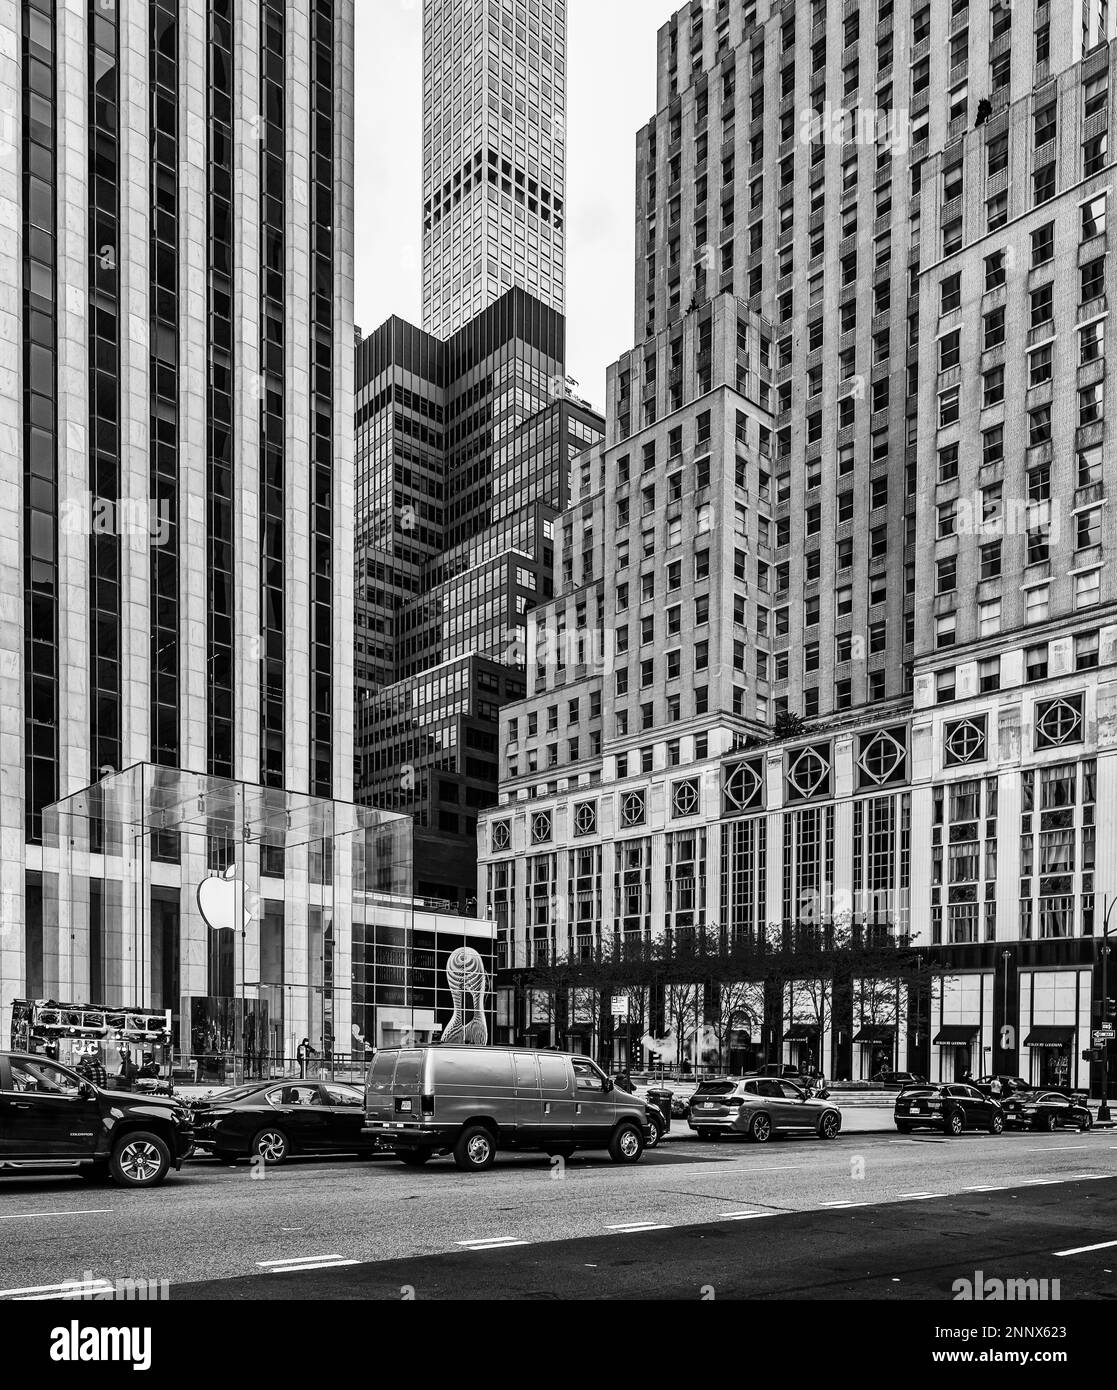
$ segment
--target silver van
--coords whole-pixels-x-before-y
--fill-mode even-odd
[[[576,1150],[603,1149],[619,1164],[639,1161],[648,1138],[649,1123],[644,1101],[621,1090],[588,1057],[545,1051],[491,1047],[435,1045],[421,1048],[381,1050],[374,1059],[366,1092],[366,1126],[362,1134],[389,1148],[408,1166],[420,1167],[437,1154],[452,1154],[459,1170],[480,1172],[492,1166],[498,1150],[538,1151],[567,1157]]]

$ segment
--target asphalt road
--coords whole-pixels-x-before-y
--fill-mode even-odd
[[[1064,1298],[1117,1294],[1117,1133],[1096,1132],[960,1137],[850,1134],[836,1141],[788,1140],[761,1147],[738,1141],[671,1143],[629,1168],[595,1156],[553,1163],[544,1156],[502,1157],[488,1175],[460,1175],[447,1159],[413,1171],[390,1160],[296,1160],[257,1179],[248,1164],[227,1170],[206,1159],[192,1162],[155,1191],[130,1193],[59,1175],[0,1176],[0,1299],[47,1295],[73,1280],[166,1279],[173,1299],[205,1298],[420,1297],[700,1297],[703,1288],[723,1297],[948,1297],[953,1279],[1006,1267],[1009,1277],[1061,1277]],[[1063,1257],[1054,1252],[1108,1242],[1112,1248]]]

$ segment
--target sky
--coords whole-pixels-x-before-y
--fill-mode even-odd
[[[578,381],[581,395],[603,411],[606,367],[634,344],[635,136],[655,112],[656,31],[678,7],[678,0],[568,0],[567,289],[567,372]],[[355,319],[366,335],[393,313],[418,324],[421,318],[422,98],[422,0],[356,0],[355,219]]]

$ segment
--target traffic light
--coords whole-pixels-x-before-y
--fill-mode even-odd
[[[1086,1049],[1082,1054],[1082,1059],[1088,1063],[1098,1063],[1104,1060],[1104,1050],[1099,1048]]]
[[[1106,1022],[1117,1020],[1117,999],[1108,996],[1103,1002],[1103,1017]]]

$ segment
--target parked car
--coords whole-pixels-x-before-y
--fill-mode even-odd
[[[1087,1131],[1093,1126],[1093,1115],[1087,1106],[1057,1092],[1043,1092],[1021,1091],[1014,1094],[1003,1102],[1005,1122],[1009,1127],[1044,1130],[1052,1132],[1061,1127],[1071,1127]]]
[[[886,1087],[898,1087],[902,1089],[916,1085],[926,1084],[926,1078],[909,1072],[899,1071],[880,1071],[870,1078],[872,1082]]]
[[[766,1142],[774,1135],[785,1133],[813,1133],[824,1139],[834,1139],[841,1130],[841,1110],[822,1098],[810,1098],[802,1088],[783,1078],[750,1076],[702,1082],[694,1093],[688,1123],[700,1139],[709,1140],[726,1133],[742,1134],[757,1142]]]
[[[980,1077],[974,1084],[979,1091],[996,1099],[1003,1099],[1016,1093],[1033,1091],[1032,1085],[1021,1077],[1005,1075],[991,1075]]]
[[[380,1050],[373,1063],[366,1092],[367,1124],[364,1137],[385,1144],[408,1166],[421,1167],[437,1154],[452,1154],[459,1170],[476,1172],[491,1168],[499,1149],[539,1151],[567,1157],[577,1150],[605,1149],[616,1163],[636,1163],[650,1138],[647,1101],[619,1090],[589,1057],[547,1051],[442,1045],[422,1048]]]
[[[984,1129],[999,1135],[1005,1127],[1005,1116],[1001,1104],[966,1082],[945,1084],[927,1084],[909,1088],[898,1095],[894,1106],[894,1120],[898,1132],[906,1134],[917,1128],[941,1129],[944,1133],[958,1135],[967,1129]]]
[[[232,1164],[243,1157],[260,1159],[269,1166],[282,1163],[294,1153],[353,1153],[366,1158],[376,1147],[363,1133],[365,1121],[363,1093],[358,1086],[293,1079],[253,1084],[221,1093],[193,1107],[194,1141],[199,1150],[210,1152],[221,1161]]]
[[[657,1147],[667,1129],[667,1122],[662,1112],[658,1106],[649,1101],[645,1100],[646,1117],[648,1122],[648,1130],[645,1145],[649,1149]]]
[[[81,1176],[90,1180],[110,1179],[121,1187],[151,1187],[163,1181],[171,1167],[178,1169],[193,1142],[189,1112],[174,1099],[101,1089],[70,1068],[42,1056],[11,1052],[0,1054],[0,1161],[28,1163],[68,1160],[78,1163]]]

